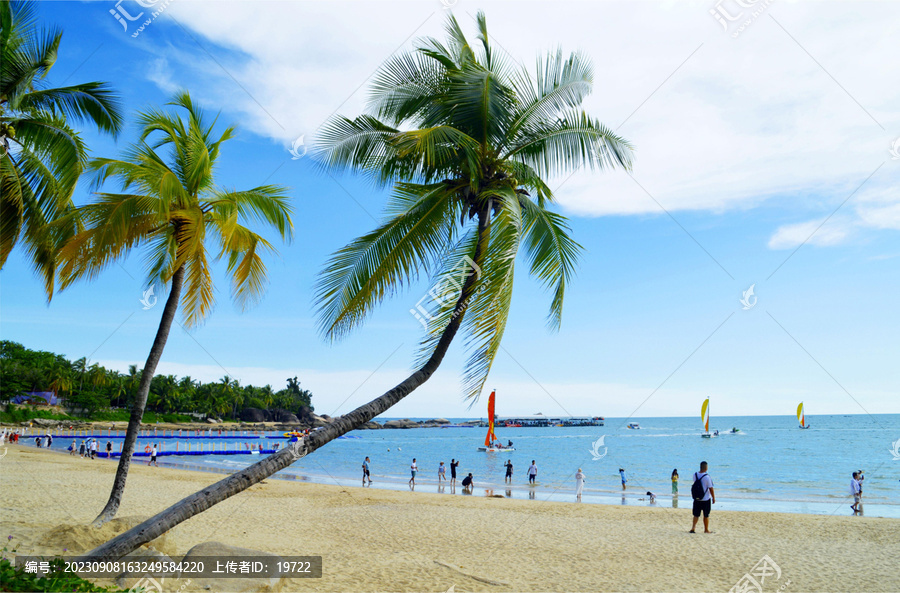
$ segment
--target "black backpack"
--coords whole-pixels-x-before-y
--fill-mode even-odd
[[[691,492],[692,498],[696,501],[701,501],[705,497],[706,491],[703,486],[702,481],[702,475],[698,474],[695,474],[696,478],[691,488]]]

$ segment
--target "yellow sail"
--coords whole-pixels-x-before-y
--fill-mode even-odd
[[[704,423],[704,427],[706,432],[710,431],[709,430],[709,418],[708,414],[709,404],[709,397],[703,403],[701,409],[701,419]]]
[[[803,403],[802,401],[798,406],[797,411],[797,415],[798,421],[802,427],[805,425],[804,408]]]

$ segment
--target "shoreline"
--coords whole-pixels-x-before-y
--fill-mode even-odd
[[[656,502],[650,503],[643,488],[635,485],[625,492],[612,488],[605,489],[585,487],[581,501],[575,500],[574,483],[539,483],[534,487],[518,482],[511,484],[475,479],[475,494],[463,493],[459,482],[454,489],[447,481],[441,486],[436,479],[426,478],[419,475],[414,493],[435,494],[446,496],[500,497],[512,500],[610,506],[683,509],[691,507],[689,479],[681,482],[680,496],[672,496],[670,492],[656,492]],[[834,495],[829,498],[784,498],[736,494],[725,489],[718,497],[716,511],[757,513],[768,512],[815,516],[845,516],[844,510],[852,502],[849,496]],[[289,482],[309,483],[349,488],[404,492],[410,492],[407,477],[393,474],[373,474],[375,486],[362,486],[359,478],[345,474],[319,473],[287,468],[267,479]],[[172,463],[164,456],[159,460],[160,467],[224,476],[240,471],[243,467],[223,467],[211,464],[204,465],[196,461],[206,456],[192,458],[180,457],[184,462]],[[900,505],[864,501],[863,517],[900,519]],[[67,455],[66,451],[58,449],[39,449],[28,444],[19,444],[27,449]],[[135,456],[132,464],[145,463],[148,458]],[[108,461],[101,453],[96,460]],[[118,463],[118,456],[114,456],[112,461]],[[261,457],[255,457],[252,462],[258,461]]]
[[[714,510],[711,517],[714,535],[688,534],[690,510],[683,509],[578,504],[473,496],[439,496],[434,493],[352,488],[307,482],[269,479],[175,527],[168,535],[169,554],[177,558],[199,542],[216,541],[283,555],[322,555],[324,562],[323,579],[288,580],[283,591],[446,591],[453,585],[456,591],[660,591],[728,591],[765,555],[778,564],[790,591],[843,591],[851,581],[855,591],[900,591],[900,577],[893,568],[900,519]],[[0,464],[3,481],[1,528],[20,545],[19,553],[59,554],[64,546],[75,556],[92,533],[87,526],[105,502],[115,471],[115,463],[98,463],[13,444]],[[149,516],[219,479],[212,473],[173,467],[153,468],[133,463],[119,517]]]

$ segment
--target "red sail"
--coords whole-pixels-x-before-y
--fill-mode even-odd
[[[494,434],[494,421],[495,399],[495,391],[492,391],[489,397],[488,408],[488,418],[489,426],[485,441],[485,447],[490,447],[496,438]]]

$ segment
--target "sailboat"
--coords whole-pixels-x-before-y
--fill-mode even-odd
[[[797,412],[797,416],[799,424],[799,428],[806,429],[810,428],[810,425],[805,422],[805,411],[803,401],[798,405]]]
[[[709,432],[709,413],[710,401],[708,397],[703,403],[701,409],[701,420],[703,421],[704,425],[705,432],[700,436],[703,438],[711,438],[716,435],[714,435]]]
[[[484,452],[516,451],[512,446],[504,447],[499,441],[494,432],[495,420],[495,402],[496,390],[492,390],[488,402],[488,431],[485,438],[484,447],[479,447],[478,450]]]

